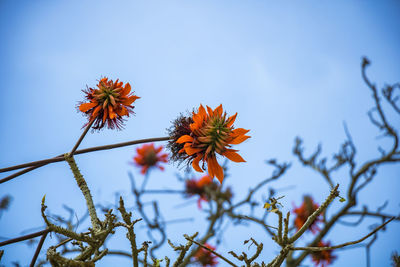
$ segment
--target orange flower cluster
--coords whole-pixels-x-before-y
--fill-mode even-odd
[[[146,174],[149,169],[153,167],[157,167],[161,170],[164,170],[164,167],[158,164],[161,162],[167,163],[168,161],[168,155],[164,153],[161,153],[163,146],[156,148],[153,143],[150,144],[145,144],[138,148],[137,149],[137,154],[134,158],[134,161],[136,165],[142,167],[141,172],[142,174]]]
[[[176,136],[171,136],[177,144],[182,146],[178,153],[184,154],[186,159],[191,162],[194,169],[199,172],[205,170],[204,164],[207,163],[208,173],[211,178],[217,177],[222,184],[224,177],[223,169],[219,164],[216,157],[216,153],[226,157],[232,161],[237,162],[246,162],[237,152],[238,150],[230,149],[231,145],[235,145],[241,143],[251,137],[246,135],[249,131],[242,128],[234,129],[233,124],[235,121],[237,114],[229,117],[223,111],[222,104],[213,110],[206,105],[207,111],[201,104],[197,112],[194,112],[191,120],[183,118],[183,121],[187,121],[181,125],[187,127],[181,130],[175,130],[174,134],[181,132],[186,134],[180,136],[176,140]],[[203,164],[202,169],[199,165],[201,160]]]
[[[336,260],[336,256],[334,255],[332,255],[332,250],[325,250],[321,251],[311,252],[312,261],[314,262],[315,266],[321,265],[321,267],[325,267],[332,263],[335,258]],[[328,247],[330,246],[330,242],[327,242],[325,243],[321,241],[318,243],[318,247]]]
[[[218,264],[217,260],[217,256],[214,255],[214,254],[207,250],[203,248],[200,248],[197,252],[194,257],[196,261],[204,267],[207,266],[215,266]],[[203,245],[214,251],[215,251],[216,248],[206,243],[206,244]]]
[[[318,204],[314,203],[312,197],[308,196],[304,196],[302,205],[299,207],[294,209],[293,211],[296,215],[296,217],[294,223],[297,229],[299,230],[304,224],[308,218],[319,206]],[[316,218],[312,224],[310,225],[310,229],[312,233],[314,233],[319,230],[319,229],[317,225],[318,222],[323,222],[322,216],[320,214],[320,216]]]
[[[89,102],[79,104],[79,110],[87,115],[90,121],[85,126],[94,121],[93,129],[102,129],[106,124],[108,128],[113,129],[115,128],[120,129],[123,123],[123,116],[129,116],[130,113],[133,113],[133,108],[132,103],[140,97],[134,95],[131,91],[131,87],[129,83],[123,84],[123,82],[108,80],[108,78],[102,78],[97,85],[97,89],[93,88],[88,88],[84,93],[86,94],[86,98]]]

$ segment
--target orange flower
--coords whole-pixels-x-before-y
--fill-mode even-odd
[[[186,196],[190,197],[196,195],[200,196],[197,202],[199,210],[202,208],[201,203],[204,201],[208,202],[212,198],[219,199],[225,201],[230,201],[233,195],[231,190],[229,187],[222,192],[216,182],[213,182],[212,178],[207,175],[203,175],[199,180],[193,179],[189,179],[185,181],[185,192]]]
[[[244,135],[250,131],[242,128],[234,129],[233,124],[236,118],[237,114],[227,118],[227,114],[223,112],[222,104],[213,110],[206,105],[207,111],[201,104],[197,113],[193,111],[192,120],[182,117],[179,122],[181,128],[171,131],[173,134],[171,137],[178,146],[169,145],[176,148],[170,150],[173,152],[180,146],[178,153],[184,154],[183,159],[191,162],[194,169],[199,172],[203,172],[205,163],[207,163],[208,169],[208,173],[211,178],[217,177],[222,184],[224,176],[223,169],[219,164],[216,157],[216,153],[226,157],[232,161],[237,162],[246,162],[237,152],[238,150],[230,149],[231,145],[235,145],[241,143],[251,136]],[[201,169],[199,165],[200,160],[203,164]],[[185,134],[179,136],[180,132]]]
[[[325,267],[332,263],[334,259],[338,258],[336,257],[338,256],[332,255],[332,250],[325,250],[321,251],[311,252],[312,261],[314,262],[315,266],[317,266],[321,264],[321,267]],[[318,247],[328,247],[330,246],[330,242],[325,243],[321,241],[318,243]]]
[[[312,197],[308,196],[304,196],[302,205],[299,207],[294,209],[293,211],[296,215],[295,221],[294,223],[297,229],[299,230],[304,224],[308,218],[319,206],[318,204],[314,203]],[[312,233],[314,233],[319,230],[319,229],[317,225],[318,222],[323,222],[322,216],[320,214],[320,216],[316,218],[312,224],[310,225],[310,229]]]
[[[201,202],[203,201],[207,201],[209,200],[207,196],[206,189],[206,187],[211,187],[216,185],[213,183],[211,178],[207,175],[206,175],[197,180],[195,179],[190,179],[186,180],[185,185],[185,192],[187,196],[191,196],[198,195],[199,197],[197,204],[198,204],[198,208],[201,209]]]
[[[168,155],[164,153],[161,153],[163,146],[161,146],[157,148],[152,144],[144,144],[144,145],[138,148],[137,149],[137,154],[134,158],[134,161],[136,165],[142,167],[141,172],[142,174],[146,174],[148,170],[149,169],[153,167],[157,167],[161,170],[164,170],[164,167],[158,164],[161,162],[167,163],[168,161]]]
[[[106,124],[108,128],[113,129],[115,128],[120,129],[124,121],[122,117],[133,113],[133,107],[132,103],[141,97],[136,96],[131,93],[131,87],[129,83],[126,83],[123,87],[123,82],[108,80],[108,78],[102,78],[97,85],[98,89],[93,88],[89,88],[83,92],[86,94],[86,99],[90,102],[86,103],[82,102],[79,106],[79,110],[85,113],[89,118],[89,122],[85,126],[94,120],[93,129],[102,129]]]
[[[203,267],[206,266],[215,266],[218,264],[217,260],[217,256],[214,255],[214,254],[207,250],[203,248],[200,248],[194,256],[197,262],[201,264]],[[214,251],[215,251],[215,247],[212,246],[206,243],[206,244],[203,245]]]

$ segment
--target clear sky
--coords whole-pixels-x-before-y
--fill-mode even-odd
[[[311,194],[320,203],[330,190],[322,179],[299,165],[291,153],[295,136],[303,136],[308,152],[321,142],[327,156],[337,151],[344,138],[343,121],[347,123],[358,148],[358,160],[365,160],[378,155],[377,144],[385,141],[377,137],[379,132],[370,125],[366,113],[373,103],[369,93],[360,76],[361,56],[367,56],[373,63],[368,72],[378,86],[400,81],[400,5],[398,1],[295,1],[289,2],[260,0],[242,1],[13,1],[0,0],[0,68],[1,86],[0,167],[46,158],[69,151],[81,133],[85,118],[76,112],[76,104],[83,99],[82,89],[95,85],[101,75],[131,83],[137,95],[141,97],[135,108],[136,116],[129,118],[124,131],[105,130],[89,134],[82,143],[82,148],[143,138],[166,136],[165,130],[179,113],[197,107],[200,103],[214,107],[222,103],[229,115],[238,112],[236,126],[251,129],[251,139],[238,146],[247,163],[230,165],[231,176],[227,182],[232,187],[237,201],[247,192],[247,188],[269,175],[272,170],[264,164],[270,158],[293,162],[293,167],[286,176],[272,185],[277,188],[295,185],[293,189],[285,191],[285,208],[291,209],[293,203],[299,203],[304,193]],[[73,207],[80,216],[84,211],[84,201],[65,163],[56,163],[32,172],[0,186],[0,196],[10,193],[13,197],[10,210],[0,218],[0,236],[9,238],[17,236],[27,229],[41,229],[40,202],[45,193],[50,212],[66,215],[61,204]],[[134,146],[78,156],[77,161],[91,188],[96,203],[113,203],[116,190],[131,201],[127,172],[132,171],[137,179],[142,179],[138,170],[128,164],[135,153]],[[387,166],[381,169],[377,178],[360,196],[360,201],[375,209],[389,199],[387,213],[399,213],[399,167]],[[195,204],[178,210],[173,206],[187,201],[177,196],[151,196],[164,203],[164,214],[171,219],[194,217],[196,223],[172,225],[169,229],[172,240],[184,242],[181,234],[204,230],[204,226]],[[223,253],[230,250],[241,251],[243,241],[252,237],[266,244],[263,256],[267,263],[278,250],[269,237],[256,226],[229,228],[227,237],[217,249]],[[372,248],[372,266],[388,266],[391,252],[400,248],[400,223],[391,223]],[[337,227],[330,232],[329,239],[334,243],[356,239],[369,231],[368,225],[379,221],[369,220],[356,228]],[[181,188],[174,175],[181,170],[170,164],[165,172],[153,172],[149,186],[153,188]],[[34,250],[22,243],[5,247],[4,261],[7,266],[18,259],[25,266],[29,261]],[[356,248],[338,252],[334,266],[363,266],[365,261],[364,249]],[[106,259],[98,266],[109,266],[111,261]],[[140,242],[146,240],[145,233],[139,234]],[[127,246],[116,239],[113,245]],[[341,175],[336,180],[346,183]],[[124,258],[119,264],[129,264]],[[399,117],[392,120],[400,125]]]

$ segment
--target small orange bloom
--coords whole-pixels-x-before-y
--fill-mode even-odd
[[[311,255],[313,263],[314,261],[315,266],[321,265],[321,267],[325,267],[332,263],[335,258],[336,260],[337,256],[333,255],[332,254],[332,250],[324,250],[322,251],[312,252]],[[318,247],[328,247],[330,246],[330,242],[325,243],[321,241],[318,243]]]
[[[178,137],[176,136],[171,136],[176,144],[181,145],[181,149],[177,152],[185,155],[185,159],[192,163],[193,168],[200,173],[205,169],[205,163],[207,163],[208,173],[211,178],[216,176],[222,184],[224,176],[223,169],[219,164],[216,157],[216,153],[226,157],[232,161],[237,162],[246,162],[237,152],[238,150],[230,149],[231,145],[235,145],[241,143],[251,137],[246,135],[249,131],[242,128],[234,129],[233,124],[236,118],[237,113],[229,118],[223,111],[222,104],[213,110],[206,105],[207,111],[201,104],[197,113],[193,111],[192,120],[186,120],[186,124],[182,124],[190,127],[182,128],[181,132],[186,133]],[[201,169],[199,165],[200,160],[203,164]],[[189,124],[187,123],[193,121]]]
[[[201,202],[204,201],[208,201],[208,199],[206,191],[206,187],[211,187],[215,185],[212,180],[208,175],[206,175],[197,180],[195,179],[190,179],[186,180],[185,185],[185,192],[187,196],[191,196],[198,195],[199,197],[197,204],[198,204],[198,208],[201,209]]]
[[[85,126],[94,120],[93,129],[102,129],[106,124],[108,128],[113,129],[115,128],[120,129],[124,121],[122,117],[133,113],[134,106],[132,105],[134,101],[141,98],[131,93],[131,87],[129,83],[123,84],[123,82],[108,80],[108,78],[102,78],[97,85],[97,88],[89,88],[83,92],[86,94],[86,99],[90,102],[86,103],[82,102],[79,106],[79,110],[85,113],[89,118],[89,122]]]
[[[296,216],[294,223],[297,229],[299,230],[304,224],[308,218],[314,211],[318,209],[319,205],[315,203],[314,202],[311,196],[304,196],[302,205],[298,208],[294,208],[293,212],[297,215]],[[317,225],[318,222],[323,222],[322,215],[321,215],[315,219],[314,222],[310,225],[310,229],[312,233],[314,233],[319,230],[318,226]]]
[[[214,182],[210,176],[204,174],[199,180],[193,179],[189,179],[185,181],[185,193],[187,197],[198,195],[199,197],[197,202],[199,210],[202,208],[201,203],[204,201],[208,202],[209,200],[213,198],[225,201],[230,201],[233,195],[231,189],[228,187],[222,192],[216,182]]]
[[[137,154],[134,158],[134,161],[136,165],[142,167],[141,172],[142,174],[146,174],[148,170],[149,169],[153,167],[158,167],[160,170],[164,170],[164,167],[158,164],[161,162],[167,163],[168,161],[168,155],[164,153],[161,153],[163,146],[161,146],[157,148],[152,144],[144,144],[144,145],[138,148],[137,149]]]
[[[215,266],[218,264],[217,260],[217,256],[212,253],[209,251],[203,248],[200,248],[197,252],[194,257],[196,261],[204,267],[205,266]],[[206,244],[203,245],[214,251],[215,251],[215,247],[212,246],[206,243]]]

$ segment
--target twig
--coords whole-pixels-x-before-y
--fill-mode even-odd
[[[72,156],[75,152],[83,140],[87,133],[90,129],[94,122],[94,120],[91,120],[78,140],[72,149],[69,154]]]
[[[30,267],[34,267],[35,264],[42,247],[47,236],[49,232],[48,231],[44,233],[41,238],[38,244],[37,248],[33,257],[30,264]]]
[[[192,245],[193,243],[192,241],[188,241],[186,245],[184,246],[182,245],[178,246],[174,246],[170,240],[168,240],[169,245],[175,250],[173,251],[180,251],[179,255],[175,262],[173,263],[173,267],[185,266],[188,264],[184,262],[184,259],[185,255]],[[198,232],[189,237],[193,240],[198,234]],[[185,239],[187,235],[184,235]],[[190,257],[189,260],[191,257],[191,255],[188,256]]]
[[[319,251],[332,250],[359,243],[363,241],[369,237],[374,234],[385,226],[390,222],[396,218],[393,217],[378,227],[376,228],[371,232],[369,234],[358,240],[344,243],[339,245],[327,247],[294,247],[290,249],[292,250],[300,250],[315,251]]]
[[[0,179],[0,184],[4,183],[17,177],[34,170],[41,167],[45,165],[45,164],[41,165],[31,167],[24,169],[23,170],[8,176],[4,178]]]
[[[192,242],[212,253],[218,257],[222,259],[228,263],[232,266],[236,266],[237,267],[237,265],[236,265],[226,258],[220,254],[213,250],[194,240],[189,237],[190,236],[185,235],[185,237],[187,240]]]
[[[120,212],[124,221],[127,225],[126,229],[127,228],[128,232],[126,236],[130,242],[131,244],[131,250],[132,254],[133,264],[134,267],[138,267],[138,251],[136,241],[136,236],[134,230],[134,224],[141,220],[141,219],[132,222],[131,217],[132,217],[132,213],[128,213],[125,208],[124,202],[122,198],[122,196],[120,196],[119,204],[120,204],[119,208],[118,209]]]
[[[46,159],[18,165],[0,169],[0,173],[2,172],[6,172],[23,168],[27,168],[26,169],[1,179],[0,180],[0,184],[8,181],[21,175],[43,166],[47,164],[57,162],[64,161],[64,154],[52,158]],[[160,137],[158,138],[154,138],[142,139],[125,142],[108,145],[92,147],[75,151],[74,155],[83,154],[97,151],[106,150],[138,144],[152,142],[162,141],[166,141],[170,139],[170,137]]]
[[[290,243],[294,243],[309,227],[314,221],[328,206],[339,194],[337,190],[339,185],[338,183],[331,191],[330,195],[329,195],[325,201],[318,209],[314,211],[314,213],[309,216],[304,224],[288,241]]]
[[[390,218],[394,217],[394,220],[399,221],[400,221],[400,216],[394,216],[392,215],[375,212],[363,211],[350,211],[343,215],[345,216],[349,215],[362,216],[368,216],[381,218],[383,219]]]
[[[26,235],[12,239],[7,240],[2,242],[0,242],[0,247],[3,246],[10,244],[19,242],[23,241],[47,234],[47,233],[51,231],[48,229],[44,229],[46,230],[41,230],[41,231]]]

